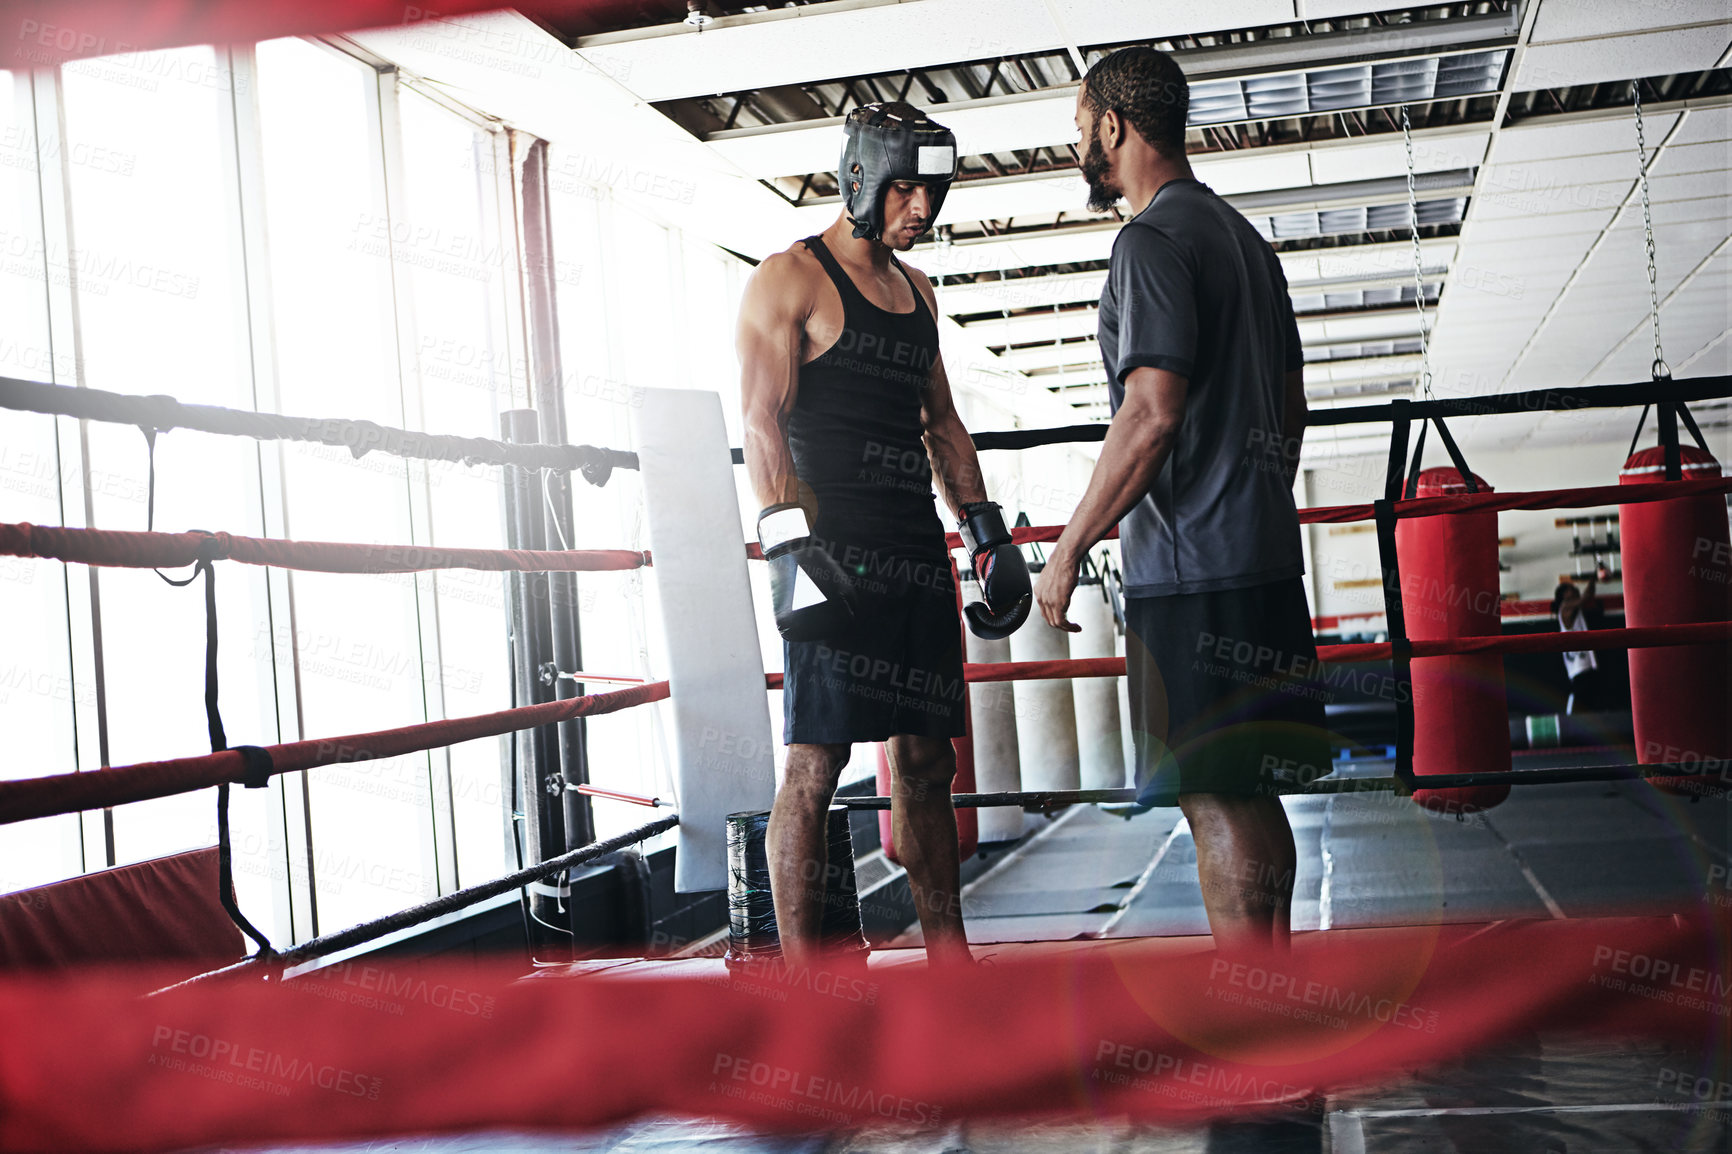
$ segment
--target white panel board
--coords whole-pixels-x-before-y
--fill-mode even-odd
[[[932,106],[928,111],[955,134],[962,155],[1030,149],[1074,141],[1078,133],[1074,123],[1075,87],[1069,85],[1060,89],[970,104]],[[758,129],[727,135],[708,142],[715,151],[758,178],[835,171],[843,136],[839,118],[806,125]]]
[[[1492,163],[1520,162],[1604,153],[1633,153],[1635,145],[1633,120],[1625,115],[1606,119],[1550,125],[1542,121],[1515,125],[1498,132],[1493,142],[1489,158]],[[1677,120],[1676,112],[1645,116],[1647,138],[1656,143],[1665,139]]]
[[[1147,0],[1052,0],[1064,30],[1078,46],[1113,44],[1185,34],[1193,34],[1290,22],[1296,18],[1293,0],[1162,0],[1157,4]]]
[[[1064,213],[1077,217],[1096,215],[1102,222],[1112,219],[1104,214],[1091,214],[1086,206],[1088,195],[1086,182],[1078,175],[1044,179],[1019,180],[1002,182],[968,182],[953,186],[943,205],[938,219],[942,223],[1002,220],[1020,216],[1049,216]]]
[[[996,346],[1055,340],[1094,335],[1098,328],[1098,312],[1091,308],[1058,313],[1040,312],[1006,318],[991,317],[968,324],[965,330],[986,344]]]
[[[1655,176],[1702,172],[1732,173],[1732,139],[1690,144],[1669,143],[1651,163],[1650,174]]]
[[[937,297],[941,311],[953,315],[970,314],[996,310],[1033,308],[1084,301],[1097,302],[1106,279],[1103,272],[1063,274],[1043,277],[988,281],[937,287]]]
[[[932,276],[1108,259],[1117,227],[1107,227],[1018,236],[974,242],[956,243],[944,248],[933,245],[918,246],[911,255],[912,262]]]
[[[921,0],[917,3],[890,2],[871,4],[849,3],[816,4],[721,20],[700,32],[681,28],[670,33],[624,34],[584,38],[578,43],[581,56],[618,78],[647,102],[854,76],[898,72],[904,69],[1062,48],[1063,39],[1044,0],[994,0],[988,19],[976,0]]]
[[[1521,59],[1514,89],[1521,90],[1562,87],[1712,68],[1726,51],[1730,38],[1726,25],[1720,24],[1615,37],[1530,45]]]
[[[1331,19],[1342,16],[1362,14],[1386,10],[1388,6],[1387,0],[1380,2],[1376,0],[1296,0],[1297,14],[1300,19],[1309,20]]]
[[[681,821],[674,888],[680,892],[727,888],[725,818],[734,811],[768,809],[776,792],[764,672],[740,532],[741,520],[719,395],[699,390],[639,389],[635,420],[645,507],[666,638],[672,724],[671,755]]]
[[[1616,36],[1658,28],[1724,22],[1728,14],[1724,0],[1666,0],[1659,2],[1636,3],[1629,0],[1544,0],[1535,21],[1530,40],[1535,43],[1572,39]]]
[[[1193,161],[1193,171],[1198,179],[1222,196],[1255,191],[1308,187],[1311,183],[1311,171],[1307,155],[1304,151],[1270,156],[1253,156],[1229,159],[1197,158]]]
[[[1472,219],[1507,219],[1611,209],[1621,205],[1635,185],[1634,174],[1622,179],[1585,184],[1551,183],[1536,177],[1521,185],[1503,188],[1475,197],[1468,210]]]
[[[1310,152],[1311,183],[1324,184],[1406,175],[1406,147],[1400,142],[1376,142],[1358,138],[1351,143],[1316,148]],[[1414,167],[1417,172],[1450,171],[1477,166],[1484,161],[1489,134],[1482,132],[1440,136],[1414,135]]]
[[[1717,107],[1686,110],[1684,120],[1675,136],[1670,138],[1669,144],[1680,145],[1732,139],[1732,105],[1722,105]],[[1654,132],[1651,126],[1647,131]]]
[[[1079,341],[1056,345],[1037,345],[1024,349],[1011,350],[1000,355],[1001,361],[1008,366],[1024,372],[1036,369],[1057,367],[1063,365],[1097,365],[1101,363],[1099,347],[1093,338],[1085,341]]]

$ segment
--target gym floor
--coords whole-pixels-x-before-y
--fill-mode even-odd
[[[1524,1037],[1466,1064],[1407,1071],[1376,1087],[1336,1089],[1307,1114],[1176,1129],[1124,1121],[969,1123],[934,1133],[862,1132],[805,1137],[768,1137],[714,1124],[654,1118],[599,1136],[541,1136],[493,1133],[317,1148],[324,1153],[670,1154],[677,1150],[727,1154],[1079,1154],[1086,1151],[1162,1154],[1374,1154],[1732,1150],[1732,1115],[1666,1090],[1677,1082],[1712,1073],[1705,1055],[1659,1046],[1550,1035]],[[1518,788],[1496,809],[1460,819],[1430,815],[1406,800],[1381,793],[1285,799],[1298,847],[1293,926],[1298,931],[1512,918],[1562,918],[1688,908],[1703,901],[1710,866],[1732,861],[1732,812],[1724,800],[1677,800],[1634,782]],[[1006,852],[963,891],[970,937],[981,960],[1018,953],[1017,943],[1143,937],[1196,938],[1197,949],[1208,944],[1189,828],[1174,808],[1120,816],[1087,806],[1067,809]],[[920,937],[915,927],[874,955],[874,965],[918,964]],[[1585,763],[1579,751],[1517,755],[1518,769]],[[1386,776],[1387,762],[1340,765],[1342,775]],[[653,966],[719,970],[714,958]],[[615,973],[644,963],[607,963]]]

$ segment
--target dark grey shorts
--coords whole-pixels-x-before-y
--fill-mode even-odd
[[[1300,577],[1246,588],[1206,593],[1127,599],[1127,672],[1139,799],[1146,805],[1172,806],[1182,792],[1265,796],[1329,773],[1332,749],[1323,724],[1327,693],[1319,673],[1308,609]]]
[[[784,741],[789,744],[837,744],[882,740],[895,735],[955,738],[965,734],[966,704],[960,619],[946,563],[938,582],[889,582],[886,588],[858,593],[854,623],[840,636],[821,642],[784,642]]]

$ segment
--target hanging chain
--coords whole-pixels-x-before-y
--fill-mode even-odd
[[[1654,345],[1651,375],[1654,380],[1670,379],[1671,372],[1664,358],[1660,330],[1657,284],[1656,251],[1651,215],[1647,170],[1648,164],[1639,80],[1631,80],[1639,163],[1639,176],[1647,261],[1647,275],[1650,292],[1651,319]]]
[[[1421,383],[1423,399],[1432,400],[1432,375],[1430,362],[1425,293],[1423,278],[1415,174],[1415,166],[1408,108],[1404,104],[1401,108],[1401,124],[1406,152],[1406,175],[1410,228],[1412,243],[1416,308],[1418,312],[1422,362]]]

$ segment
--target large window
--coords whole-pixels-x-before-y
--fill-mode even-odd
[[[439,433],[498,438],[504,412],[530,405],[514,170],[532,141],[412,80],[318,41],[286,40],[245,47],[128,54],[0,78],[0,374],[261,411],[363,419]],[[207,530],[312,540],[496,547],[505,545],[500,470],[171,430],[149,439],[137,428],[0,411],[0,520],[120,529]],[[217,565],[220,704],[231,744],[329,737],[499,710],[512,705],[503,575],[462,570],[385,577]],[[231,798],[237,891],[243,909],[280,944],[341,928],[516,867],[505,740],[491,739],[411,756],[285,775]],[[170,587],[150,571],[0,560],[0,718],[16,756],[0,775],[31,776],[204,752],[202,589]],[[733,325],[746,265],[614,200],[555,147],[551,160],[554,273],[570,440],[629,446],[636,389],[675,387],[718,391],[736,444],[740,433]],[[215,791],[209,791],[9,827],[0,841],[0,892],[214,842]],[[579,578],[584,669],[628,678],[666,676],[653,574],[591,573]],[[592,779],[625,791],[672,797],[661,708],[643,708],[589,722]],[[640,478],[620,470],[603,489],[575,481],[572,547],[647,547]],[[641,822],[641,811],[598,802],[595,823],[603,837]],[[742,541],[755,507],[741,476]]]
[[[291,39],[239,50],[196,48],[85,61],[30,75],[0,75],[0,373],[119,391],[488,437],[524,389],[522,363],[508,348],[517,281],[504,131],[325,45]],[[352,733],[503,708],[510,700],[500,577],[461,571],[399,577],[341,576],[217,566],[221,705],[230,741],[259,743]],[[237,888],[243,907],[280,942],[330,930],[496,874],[507,864],[497,741],[279,779],[270,790],[234,794]],[[0,615],[9,667],[0,673],[0,718],[18,755],[3,774],[27,776],[201,752],[208,744],[202,700],[204,621],[199,588],[172,589],[151,572],[16,561],[0,566]],[[155,438],[154,525],[322,540],[502,545],[497,470],[403,462],[396,457],[172,431]],[[0,411],[0,520],[141,530],[147,524],[152,462],[141,430]],[[214,791],[10,827],[0,845],[0,891],[213,842]]]
[[[234,302],[244,298],[232,173],[222,142],[232,106],[226,56],[199,47],[67,64],[62,72],[69,234],[82,384],[115,392],[171,395],[194,402],[249,408],[253,403],[246,328]],[[198,589],[172,589],[149,570],[103,569],[91,579],[104,690],[99,725],[110,765],[188,754],[209,747],[202,699],[185,688],[202,683],[204,663],[204,612]],[[159,529],[218,528],[258,532],[257,448],[242,439],[173,432],[158,438],[154,521]],[[90,524],[101,529],[145,529],[150,481],[146,441],[138,429],[92,421],[85,432]],[[114,854],[117,865],[162,855],[208,840],[214,828],[210,793],[167,798],[120,808],[113,815]],[[222,679],[240,691],[223,695],[224,721],[238,736],[258,733],[260,716],[252,657],[243,644],[220,649]],[[229,622],[249,621],[264,587],[257,574],[224,571],[218,583],[218,613]]]

